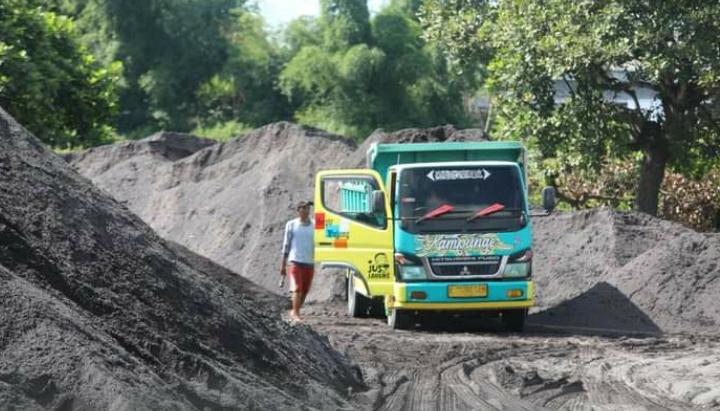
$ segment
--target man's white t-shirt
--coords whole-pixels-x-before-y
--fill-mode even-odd
[[[314,264],[314,224],[311,218],[307,224],[302,224],[299,217],[287,222],[285,229],[283,248],[283,255],[288,255],[288,261],[304,264]]]

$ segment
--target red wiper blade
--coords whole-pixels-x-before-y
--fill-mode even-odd
[[[486,216],[503,210],[506,209],[504,205],[499,203],[495,203],[483,209],[482,209],[477,212],[472,216],[467,219],[468,222],[480,217]]]
[[[416,221],[416,223],[429,219],[434,218],[452,211],[455,209],[452,205],[444,204],[427,213]]]

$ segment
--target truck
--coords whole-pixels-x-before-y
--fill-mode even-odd
[[[527,151],[519,142],[484,141],[478,142],[374,144],[367,150],[366,169],[322,170],[316,174],[314,198],[315,258],[322,268],[340,268],[346,275],[348,315],[355,317],[365,316],[372,309],[381,311],[393,329],[407,329],[415,326],[424,313],[447,315],[457,313],[499,318],[506,329],[522,332],[528,311],[535,303],[535,291],[532,276],[532,217],[551,214],[555,206],[555,191],[551,186],[542,190],[543,211],[531,210],[528,200]]]

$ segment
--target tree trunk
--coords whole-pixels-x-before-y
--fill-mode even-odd
[[[664,139],[655,139],[654,144],[650,145],[644,152],[643,160],[641,165],[639,185],[635,202],[635,210],[643,212],[655,216],[657,215],[660,187],[662,183],[669,156],[667,144]]]

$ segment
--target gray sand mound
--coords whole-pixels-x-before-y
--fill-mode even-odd
[[[608,209],[597,209],[589,211],[557,214],[551,217],[533,219],[535,239],[534,275],[537,283],[541,313],[531,316],[532,322],[551,325],[602,328],[647,332],[717,332],[720,326],[720,305],[716,304],[720,291],[720,233],[699,233],[679,225],[643,214],[618,212]]]
[[[198,148],[193,154],[177,160],[157,153],[160,149],[151,147],[158,141],[151,139],[96,148],[71,157],[71,162],[76,169],[93,180],[97,186],[109,192],[154,228],[161,236],[173,240],[202,255],[268,288],[279,291],[276,285],[279,278],[281,240],[285,222],[296,215],[292,206],[299,201],[312,199],[315,172],[321,168],[341,167],[357,148],[350,140],[315,129],[282,122],[258,129],[241,138],[225,143],[202,147],[197,138],[184,135],[169,135],[166,144]],[[332,298],[334,281],[340,277],[327,278],[318,276],[319,286],[315,287],[315,298]]]
[[[73,156],[70,160],[75,168],[124,203],[160,233],[276,292],[280,244],[284,222],[295,215],[290,206],[296,201],[312,196],[313,175],[319,168],[364,167],[366,150],[374,142],[391,143],[481,140],[485,138],[481,130],[458,130],[450,126],[427,129],[408,129],[390,133],[376,131],[358,147],[342,137],[287,123],[277,123],[258,129],[239,139],[202,148],[187,157],[176,160],[150,152],[147,140],[119,145],[101,147]],[[626,331],[656,332],[660,331],[677,332],[711,331],[720,325],[720,310],[709,299],[720,290],[718,267],[716,261],[720,255],[718,235],[701,234],[674,224],[639,214],[596,210],[587,212],[565,213],[534,220],[536,237],[534,271],[540,305],[531,319],[534,324],[612,329]],[[340,275],[319,274],[311,293],[312,299],[327,300],[341,293]],[[192,137],[175,135],[167,144],[187,145],[173,140],[184,140]],[[123,157],[117,151],[139,153]]]
[[[278,319],[284,301],[200,256],[160,238],[136,216],[74,172],[0,109],[0,261],[0,409],[235,409],[239,408],[276,409],[312,407],[331,409],[347,407],[345,396],[349,387],[358,387],[356,374],[323,338],[303,326],[291,326]],[[144,149],[125,156],[147,156],[170,162],[208,144],[200,140],[187,140],[171,149],[163,139],[150,139]],[[205,160],[221,161],[222,151],[209,151]],[[121,159],[126,146],[115,153]],[[184,169],[171,169],[183,175]]]

